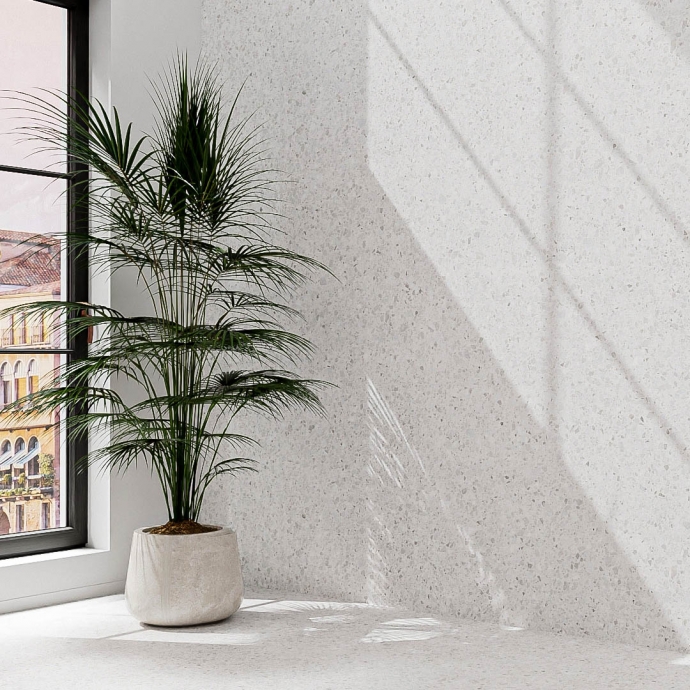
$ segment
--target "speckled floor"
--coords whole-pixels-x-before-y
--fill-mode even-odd
[[[0,687],[14,689],[127,690],[144,689],[226,690],[427,689],[479,690],[524,689],[690,689],[690,658],[680,654],[448,619],[442,620],[401,610],[348,603],[313,601],[273,593],[246,599],[242,609],[227,622],[188,629],[165,629],[140,626],[128,613],[121,595],[0,616]]]

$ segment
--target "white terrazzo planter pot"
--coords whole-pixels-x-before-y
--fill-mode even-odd
[[[243,584],[236,533],[228,528],[222,528],[213,532],[191,535],[167,535],[149,534],[143,528],[134,531],[126,583],[125,596],[130,613],[142,623],[163,626],[182,626],[195,625],[222,620],[236,612],[241,604],[243,596]]]

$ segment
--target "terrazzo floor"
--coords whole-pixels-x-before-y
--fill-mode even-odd
[[[241,610],[226,622],[185,629],[169,629],[141,626],[129,615],[122,596],[113,596],[0,616],[0,688],[18,689],[121,690],[151,689],[222,690],[401,690],[452,689],[456,690],[555,689],[579,690],[660,688],[690,690],[690,658],[677,653],[594,641],[451,619],[440,619],[401,610],[350,603],[305,600],[300,597],[263,593],[246,599]]]

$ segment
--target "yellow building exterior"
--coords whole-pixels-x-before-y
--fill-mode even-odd
[[[46,350],[60,346],[45,323],[32,321],[22,312],[22,305],[33,301],[60,300],[59,242],[50,237],[36,238],[27,234],[0,230],[0,309],[14,309],[0,325],[0,535],[60,527],[60,482],[61,448],[58,412],[40,415],[31,411],[28,405],[21,419],[2,411],[6,405],[38,390],[46,381],[60,361],[60,355]]]

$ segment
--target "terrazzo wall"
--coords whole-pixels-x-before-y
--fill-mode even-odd
[[[396,604],[521,626],[680,649],[690,642],[690,184],[690,0],[579,2],[563,0],[204,0],[204,49],[218,61],[231,92],[248,77],[240,106],[246,114],[258,107],[276,164],[297,182],[285,187],[291,246],[329,264],[341,282],[320,275],[296,300],[308,321],[298,329],[313,339],[319,352],[305,372],[338,384],[324,395],[328,419],[293,415],[281,424],[248,420],[247,429],[261,439],[260,472],[218,483],[208,501],[206,518],[237,527],[248,587],[275,587],[323,596]]]

